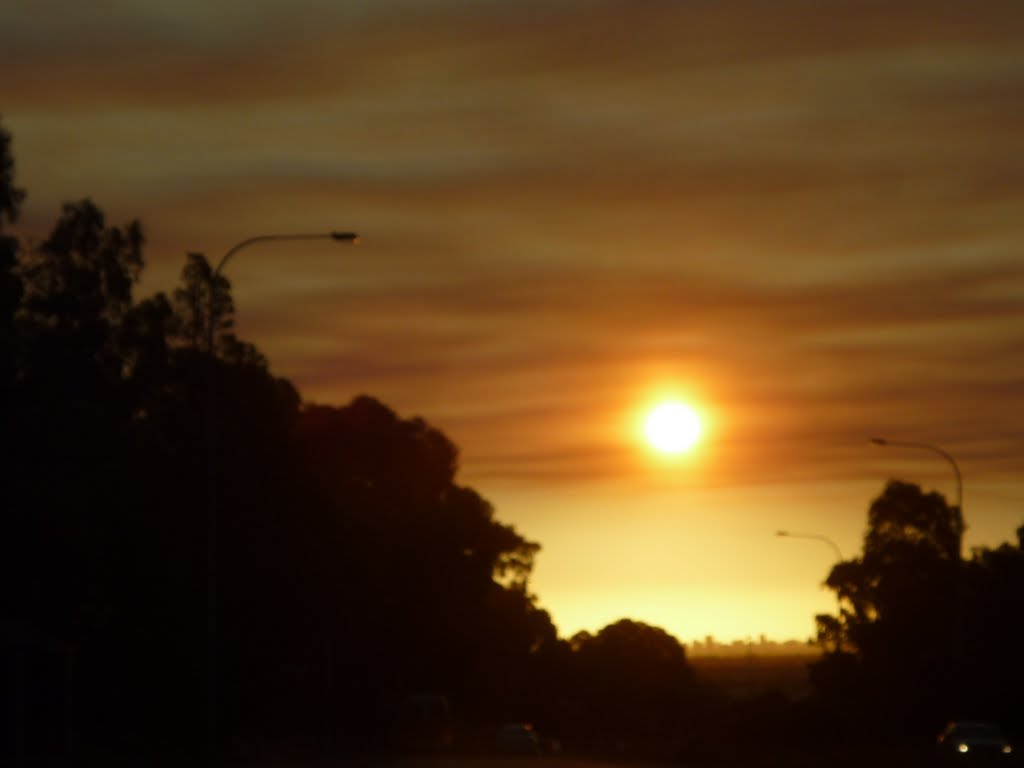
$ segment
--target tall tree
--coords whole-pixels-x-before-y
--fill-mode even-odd
[[[1024,733],[1024,713],[1020,706],[1020,692],[1024,686],[1024,613],[1021,609],[1021,597],[1024,593],[1024,524],[1016,530],[1016,542],[977,549],[965,567],[963,624],[964,628],[963,647],[964,678],[969,684],[964,691],[964,707],[976,711],[983,711],[1016,734]]]
[[[142,231],[137,221],[120,228],[109,226],[99,208],[88,199],[65,205],[48,237],[36,247],[19,252],[15,272],[24,285],[14,315],[17,346],[4,437],[17,445],[17,451],[8,451],[5,520],[10,526],[3,559],[12,573],[2,587],[3,613],[52,641],[79,648],[79,691],[82,730],[99,739],[116,730],[106,717],[128,723],[133,712],[115,704],[131,676],[127,659],[140,648],[131,634],[132,608],[121,597],[126,586],[140,582],[141,574],[129,565],[139,556],[140,542],[134,535],[137,508],[143,501],[137,481],[140,456],[133,450],[137,400],[129,383],[138,370],[140,329],[127,332],[134,309],[132,292],[142,269]]]
[[[15,185],[15,166],[12,148],[12,139],[10,133],[5,129],[0,120],[0,233],[3,232],[5,220],[8,224],[14,223],[18,217],[21,204],[25,197],[25,190]]]
[[[26,289],[19,312],[19,331],[24,347],[17,369],[17,417],[11,427],[20,438],[16,490],[23,510],[32,512],[37,525],[54,526],[63,533],[64,553],[52,547],[38,554],[40,577],[49,577],[79,566],[78,579],[65,583],[73,591],[86,588],[102,561],[101,543],[104,515],[112,513],[124,473],[126,431],[130,422],[130,409],[124,401],[121,322],[130,307],[132,287],[141,269],[142,230],[135,221],[124,228],[108,228],[100,210],[89,201],[66,205],[51,234],[38,248],[26,254],[20,269]],[[75,606],[67,605],[69,621]]]
[[[173,301],[176,314],[179,319],[181,336],[191,348],[204,351],[212,340],[215,352],[223,345],[226,335],[234,326],[234,305],[230,290],[230,283],[224,275],[216,273],[203,254],[189,253],[181,275],[181,285],[174,291]]]
[[[218,636],[224,729],[307,737],[312,721],[357,737],[385,702],[412,690],[442,690],[482,717],[538,707],[543,670],[551,671],[566,648],[528,588],[537,545],[498,519],[486,498],[455,481],[459,454],[450,439],[420,418],[403,419],[374,399],[362,396],[343,408],[301,407],[293,385],[273,376],[258,349],[233,335],[230,285],[198,254],[188,254],[178,291],[136,302],[133,293],[143,268],[143,232],[137,221],[114,227],[90,199],[66,204],[46,240],[30,251],[3,234],[25,196],[14,184],[9,135],[0,128],[0,286],[5,336],[3,393],[4,501],[0,539],[6,578],[0,581],[0,616],[22,621],[36,636],[77,648],[77,694],[80,730],[98,750],[180,750],[200,733],[202,617],[205,577],[207,447],[211,424],[216,429]],[[212,328],[215,354],[206,354]]]
[[[844,610],[845,643],[859,655],[881,653],[883,648],[892,649],[896,637],[888,636],[888,630],[903,626],[910,634],[899,638],[913,646],[914,626],[923,631],[935,630],[927,616],[937,620],[953,611],[942,610],[942,606],[954,604],[951,597],[958,565],[963,523],[959,510],[950,506],[937,492],[926,493],[914,484],[893,480],[870,505],[862,557],[836,564],[825,584],[837,592]]]
[[[110,341],[121,319],[132,303],[132,290],[143,269],[142,248],[144,239],[139,221],[131,221],[124,227],[108,227],[103,213],[91,200],[65,204],[57,222],[47,239],[29,256],[23,269],[26,285],[25,308],[31,322],[57,330],[80,334],[80,340],[93,342],[89,351],[95,354],[104,343]]]
[[[5,234],[5,227],[16,222],[26,192],[15,186],[14,171],[14,160],[11,149],[11,136],[0,123],[0,426],[4,434],[0,436],[0,464],[9,468],[8,455],[11,438],[9,425],[12,405],[11,401],[15,370],[15,349],[16,345],[15,316],[21,301],[23,290],[21,279],[17,272],[18,242],[15,238]]]
[[[309,553],[301,567],[306,571],[308,600],[321,607],[317,633],[327,637],[332,667],[339,676],[335,690],[356,697],[349,702],[358,711],[366,701],[387,691],[442,690],[480,709],[495,702],[480,681],[498,682],[503,672],[526,669],[533,653],[555,638],[550,619],[538,609],[528,591],[528,578],[538,546],[495,518],[493,508],[476,491],[456,484],[457,452],[449,438],[419,418],[403,419],[374,399],[362,395],[344,407],[308,406],[303,410],[295,449],[311,515],[302,519]]]
[[[861,556],[834,565],[825,584],[837,592],[842,609],[837,621],[830,617],[819,617],[820,640],[843,650],[827,655],[814,674],[821,687],[852,692],[856,687],[868,706],[884,711],[894,728],[909,726],[932,727],[937,719],[950,716],[959,684],[962,587],[960,543],[964,527],[960,511],[935,492],[927,493],[915,484],[892,480],[870,506]]]

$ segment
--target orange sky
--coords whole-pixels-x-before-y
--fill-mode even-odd
[[[892,475],[955,495],[951,467],[929,452],[869,446],[871,435],[938,444],[955,456],[963,473],[969,546],[1007,541],[1024,517],[1024,7],[1019,0],[636,2],[401,0],[133,1],[18,0],[0,6],[0,114],[13,137],[19,181],[30,193],[19,232],[30,240],[44,237],[62,201],[91,195],[116,223],[140,217],[149,236],[147,275],[139,295],[172,288],[189,250],[217,258],[238,241],[255,234],[354,229],[364,236],[356,250],[312,243],[267,245],[245,250],[229,265],[241,331],[311,400],[341,404],[362,391],[441,427],[462,450],[462,478],[494,503],[499,517],[543,545],[532,586],[565,635],[626,616],[663,626],[681,638],[806,637],[833,598],[819,587],[834,555],[820,542],[777,539],[779,527],[829,536],[850,556],[858,550],[869,502]],[[695,453],[668,463],[636,442],[637,410],[662,390],[692,397],[708,414],[708,436]]]

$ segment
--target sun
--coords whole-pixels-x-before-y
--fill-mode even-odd
[[[667,454],[677,454],[688,450],[694,446],[701,436],[702,424],[700,416],[694,408],[684,403],[676,401],[667,401],[657,405],[648,412],[644,424],[644,433],[649,444],[659,452]]]

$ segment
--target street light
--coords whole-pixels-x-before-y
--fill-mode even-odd
[[[836,556],[836,562],[839,563],[843,561],[843,557],[839,546],[830,538],[824,535],[803,533],[796,533],[785,530],[777,530],[775,536],[782,537],[808,539],[822,542],[831,547]],[[842,618],[842,609],[841,600],[838,588],[836,592],[837,608],[837,619],[841,624]],[[837,654],[841,649],[842,640],[840,631],[837,627],[837,632],[835,640]]]
[[[277,234],[261,235],[248,238],[237,243],[224,254],[211,274],[208,289],[208,304],[207,353],[212,356],[213,350],[215,329],[214,314],[214,278],[220,275],[230,258],[242,249],[257,243],[278,241],[317,240],[325,239],[354,244],[358,242],[359,237],[355,232],[341,231],[333,231],[325,233],[297,234]]]
[[[949,463],[953,470],[956,479],[957,493],[957,502],[956,507],[962,518],[963,514],[962,501],[963,492],[961,471],[956,461],[951,454],[939,447],[928,443],[897,441],[878,437],[874,437],[869,440],[872,444],[885,447],[889,446],[914,448],[929,451],[940,456]]]
[[[780,537],[798,538],[815,540],[824,542],[832,548],[836,555],[837,562],[841,562],[843,558],[841,551],[837,544],[830,538],[823,535],[800,533],[796,533],[785,530],[779,530],[775,534]]]
[[[954,602],[955,646],[954,654],[956,663],[955,672],[961,679],[957,682],[962,685],[963,648],[964,644],[964,608],[963,581],[961,549],[962,544],[959,539],[955,565],[955,595]],[[879,437],[873,437],[869,441],[875,445],[886,447],[890,446],[911,448],[929,451],[942,457],[952,468],[956,479],[957,493],[956,509],[960,517],[960,528],[962,536],[963,524],[963,499],[962,476],[959,466],[951,454],[938,446],[928,443],[891,440]]]
[[[216,750],[216,736],[218,728],[218,662],[217,653],[218,617],[217,587],[218,515],[216,400],[214,347],[215,331],[215,278],[221,274],[228,261],[239,251],[254,244],[281,241],[326,240],[354,244],[358,242],[358,234],[347,231],[331,231],[326,233],[269,234],[251,237],[238,242],[227,251],[209,275],[207,310],[207,335],[206,342],[207,364],[207,531],[206,545],[205,666],[206,675],[205,718],[207,756],[213,763]]]

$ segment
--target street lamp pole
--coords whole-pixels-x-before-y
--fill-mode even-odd
[[[964,621],[964,611],[962,543],[959,539],[955,562],[954,611],[955,637],[954,642],[955,673],[958,685],[963,685],[964,637],[965,632]],[[956,509],[960,517],[960,530],[963,531],[963,490],[962,475],[958,464],[950,453],[938,446],[929,443],[892,440],[880,437],[873,437],[869,441],[875,445],[886,447],[890,446],[911,448],[928,451],[942,457],[953,469],[956,482]]]
[[[826,536],[818,534],[800,533],[796,533],[786,530],[777,530],[776,536],[781,537],[806,539],[818,541],[826,544],[834,551],[836,558],[836,563],[842,562],[844,558],[840,549],[834,540]],[[837,621],[839,621],[841,627],[842,615],[841,599],[837,590],[836,601],[837,599]],[[838,627],[835,641],[837,654],[841,649],[841,631]]]
[[[869,440],[872,444],[885,447],[890,446],[911,448],[925,450],[937,454],[947,461],[953,470],[956,479],[957,495],[957,509],[962,518],[963,512],[963,490],[962,475],[959,467],[952,455],[940,447],[929,443],[897,441],[879,437],[874,437]]]
[[[214,312],[215,308],[214,299],[214,279],[221,274],[227,263],[238,251],[255,244],[260,243],[278,241],[321,240],[325,239],[354,244],[358,242],[359,237],[355,232],[341,231],[332,231],[325,233],[280,234],[259,235],[245,239],[235,244],[224,254],[211,274],[207,300],[208,321],[206,345],[207,354],[212,356],[214,349],[215,325]]]
[[[231,257],[243,249],[259,243],[282,241],[325,240],[354,244],[358,242],[358,234],[346,231],[332,231],[323,233],[270,234],[251,237],[238,242],[223,255],[215,268],[209,274],[207,302],[206,354],[207,360],[207,507],[205,560],[206,578],[204,666],[205,670],[205,732],[207,759],[214,764],[217,748],[217,733],[219,726],[218,655],[217,651],[218,635],[218,584],[217,573],[219,512],[217,479],[218,467],[218,432],[216,422],[216,386],[215,333],[216,327],[215,284]]]

